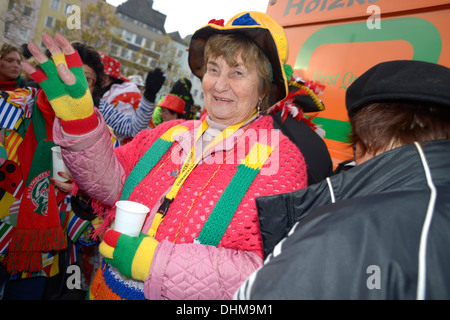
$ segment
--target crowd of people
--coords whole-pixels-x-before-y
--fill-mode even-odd
[[[189,78],[181,78],[172,85],[170,92],[156,99],[167,78],[159,67],[148,72],[146,77],[121,75],[121,62],[80,42],[71,43],[61,34],[41,34],[46,53],[32,42],[25,49],[3,44],[0,53],[1,128],[0,145],[0,291],[2,299],[173,300],[280,299],[450,299],[450,258],[445,249],[450,243],[449,223],[450,157],[450,69],[435,63],[407,60],[386,61],[374,66],[358,77],[345,93],[354,157],[335,169],[323,138],[325,133],[304,114],[322,112],[326,108],[318,96],[324,88],[317,88],[296,76],[288,63],[288,39],[283,27],[265,13],[251,11],[237,14],[227,22],[214,19],[191,35],[188,60],[192,73],[202,80],[204,103],[202,113],[194,106]],[[133,237],[113,228],[118,200],[138,202],[149,209],[139,236]],[[67,171],[53,173],[51,148],[59,145]],[[82,282],[68,288],[70,265],[81,269]]]

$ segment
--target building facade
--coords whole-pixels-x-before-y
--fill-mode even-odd
[[[102,45],[103,51],[121,62],[123,75],[128,76],[137,74],[142,76],[144,80],[148,72],[157,67],[161,68],[166,76],[165,84],[160,91],[160,95],[168,93],[175,82],[180,78],[184,77],[190,79],[192,83],[192,93],[195,104],[203,108],[203,95],[201,87],[201,81],[192,74],[188,65],[188,47],[190,36],[182,39],[178,32],[167,34],[164,27],[166,15],[153,9],[153,0],[128,0],[117,7],[107,4],[105,0],[0,0],[0,4],[5,3],[8,9],[0,14],[0,30],[4,29],[2,41],[14,44],[18,46],[32,41],[42,48],[46,49],[41,40],[41,32],[62,32],[65,36],[76,34],[70,30],[70,21],[74,19],[80,19],[86,11],[89,5],[95,5],[100,2],[108,8],[108,10],[100,10],[94,14],[101,16],[93,21],[83,21],[91,27],[108,28],[110,33],[114,35],[106,39],[108,46]],[[118,21],[118,25],[114,26],[108,25],[109,11]],[[71,40],[83,41],[98,49],[95,40],[84,41],[81,36]]]

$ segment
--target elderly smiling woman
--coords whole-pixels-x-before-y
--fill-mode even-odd
[[[282,28],[266,14],[258,12],[247,12],[236,15],[224,26],[214,20],[194,33],[189,50],[189,63],[193,73],[202,79],[207,113],[198,121],[177,120],[165,122],[153,129],[141,132],[128,144],[113,150],[105,123],[84,92],[86,85],[82,76],[77,79],[76,62],[72,49],[62,35],[42,38],[49,48],[62,81],[75,86],[60,86],[67,89],[66,97],[52,100],[52,105],[59,120],[54,129],[55,140],[62,146],[63,157],[75,180],[84,191],[107,206],[102,227],[96,230],[101,239],[100,250],[105,260],[93,279],[89,294],[90,299],[229,299],[244,280],[263,263],[263,251],[254,197],[290,192],[306,186],[307,176],[305,162],[298,148],[285,136],[273,129],[272,117],[261,114],[272,105],[287,96],[287,84],[283,66],[287,57],[287,38]],[[129,200],[141,203],[150,209],[139,236],[131,237],[110,228],[115,216],[117,200]],[[57,62],[65,55],[68,68]],[[56,77],[47,81],[62,82]]]

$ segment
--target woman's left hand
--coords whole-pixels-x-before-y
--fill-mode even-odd
[[[36,44],[30,43],[28,47],[31,53],[40,64],[41,69],[37,69],[28,63],[23,61],[23,68],[40,86],[44,91],[57,117],[65,121],[77,120],[86,118],[92,115],[94,111],[94,106],[82,65],[83,64],[78,53],[72,46],[68,40],[61,34],[57,33],[53,39],[50,35],[43,33],[42,40],[49,50],[52,55],[50,61],[40,50]]]
[[[154,252],[158,244],[157,240],[142,233],[137,237],[131,237],[111,229],[105,233],[103,240],[99,246],[99,252],[105,257],[105,261],[112,266],[117,268],[121,273],[127,277],[142,281],[146,279],[149,274]]]
[[[67,179],[67,181],[66,182],[58,181],[60,180],[51,179],[52,182],[55,186],[57,188],[61,191],[65,193],[71,193],[71,192],[73,188],[73,178],[70,172],[66,171],[68,172],[58,172],[59,175],[63,178]]]

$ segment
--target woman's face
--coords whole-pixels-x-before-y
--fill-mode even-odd
[[[216,122],[227,125],[237,124],[247,120],[256,107],[258,102],[264,97],[258,91],[258,85],[259,81],[257,73],[256,66],[249,69],[244,65],[240,53],[236,58],[236,65],[231,66],[227,64],[224,58],[219,56],[217,59],[209,59],[206,67],[206,71],[203,77],[202,83],[204,94],[205,107],[211,119]]]
[[[0,59],[0,80],[6,81],[9,80],[15,79],[20,75],[21,71],[21,63],[22,61],[19,52],[15,51],[11,51]]]
[[[89,89],[91,94],[93,94],[94,85],[95,85],[96,74],[94,70],[89,66],[85,64],[83,64],[82,67],[84,71],[88,83]]]
[[[172,120],[176,120],[177,118],[177,114],[175,113],[171,113],[167,108],[163,107],[161,107],[161,112],[160,114],[163,122]]]

